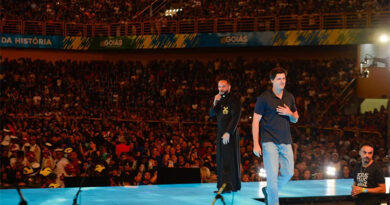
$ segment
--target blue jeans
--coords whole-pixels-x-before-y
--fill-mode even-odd
[[[278,205],[279,201],[278,190],[288,183],[294,173],[294,164],[293,153],[291,144],[276,144],[272,142],[266,142],[262,143],[263,159],[267,177],[267,185],[268,205]],[[280,163],[280,174],[278,177],[279,165]]]

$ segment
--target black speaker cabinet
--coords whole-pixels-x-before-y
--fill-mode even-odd
[[[157,183],[160,184],[174,184],[193,183],[199,183],[201,182],[200,169],[198,168],[161,168],[158,170],[158,174]]]
[[[109,177],[65,177],[64,179],[65,187],[79,187],[81,184],[83,178],[85,178],[84,183],[83,181],[82,187],[95,187],[106,186],[110,186],[110,182]]]

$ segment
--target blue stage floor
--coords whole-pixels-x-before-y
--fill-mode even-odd
[[[215,195],[213,192],[216,188],[216,183],[208,183],[206,184],[185,184],[163,185],[141,186],[117,187],[94,187],[82,188],[81,197],[78,201],[78,205],[127,205],[131,204],[148,205],[178,205],[189,204],[198,205],[211,204]],[[289,198],[300,197],[342,196],[346,196],[350,195],[352,179],[338,179],[336,180],[320,180],[292,181],[282,190],[280,196]],[[78,188],[60,188],[58,189],[22,189],[22,192],[29,205],[46,205],[50,204],[61,205],[71,205]],[[234,204],[244,205],[263,204],[262,202],[255,200],[255,198],[264,198],[261,192],[261,188],[267,184],[264,182],[248,182],[242,183],[242,187],[241,191],[231,194],[223,194],[226,204],[231,204],[234,196]],[[8,189],[4,190],[0,190],[0,205],[17,205],[20,201],[17,191],[14,189]],[[389,193],[390,178],[386,178],[386,193]],[[223,204],[219,202],[215,204]]]

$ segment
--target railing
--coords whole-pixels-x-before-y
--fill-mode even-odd
[[[332,101],[326,103],[325,109],[322,111],[321,116],[326,115],[324,114],[329,113],[329,111],[331,108],[335,108],[337,110],[333,110],[335,111],[342,110],[352,97],[356,87],[356,80],[355,78],[348,82],[348,83],[340,93],[338,93],[336,97],[332,99]]]
[[[134,16],[133,15],[132,19],[135,20],[139,17],[150,15],[148,16],[154,16],[158,15],[160,11],[164,8],[165,8],[166,4],[168,3],[167,0],[156,0],[153,2],[144,9],[139,12]]]
[[[224,18],[202,19],[178,20],[161,20],[138,22],[132,22],[105,24],[88,24],[60,22],[47,22],[14,20],[4,20],[0,21],[0,33],[7,34],[24,34],[47,35],[72,36],[97,37],[100,36],[122,36],[141,35],[164,34],[204,33],[248,32],[265,31],[298,30],[312,30],[335,29],[374,28],[388,27],[390,24],[390,11],[382,11],[384,12],[366,13],[367,12],[351,13],[317,14],[305,15],[271,16],[266,16],[251,18]]]
[[[112,117],[104,118],[96,117],[74,116],[61,116],[62,119],[83,120],[98,121],[107,120],[121,122],[144,123],[148,123],[152,124],[159,123],[175,125],[180,126],[178,127],[185,126],[197,125],[202,126],[214,126],[216,129],[216,122],[202,121],[192,121],[170,120],[164,120],[142,119],[128,119]],[[347,128],[339,129],[341,128],[325,127],[320,127],[308,125],[302,125],[292,124],[292,126],[297,128],[303,130],[302,133],[312,133],[312,131],[319,130],[326,132],[333,131],[348,133],[352,134],[354,133],[369,134],[373,136],[377,136],[379,138],[383,138],[383,135],[378,131],[361,129],[355,128],[356,129]],[[55,119],[57,116],[43,116],[21,115],[9,115],[7,116],[14,119],[37,120],[46,120]],[[240,122],[239,126],[251,127],[251,122]]]
[[[336,137],[335,133],[341,133],[345,136],[351,137],[356,136],[357,133],[358,135],[359,136],[368,135],[370,139],[383,139],[384,143],[386,143],[382,146],[384,147],[386,151],[389,147],[389,143],[386,140],[385,136],[384,136],[378,131],[373,130],[357,129],[345,128],[339,129],[341,128],[325,127],[319,127],[303,125],[293,125],[293,127],[295,126],[303,132],[301,133],[310,133],[311,138],[312,137],[316,137],[318,135],[319,131],[325,134],[325,136],[332,136]],[[300,136],[296,136],[294,137],[298,137]],[[378,145],[381,146],[383,145]]]

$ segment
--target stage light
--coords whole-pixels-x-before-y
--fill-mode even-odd
[[[327,175],[331,176],[335,176],[336,174],[336,168],[334,167],[327,167],[327,172],[326,170]]]
[[[379,41],[382,43],[386,43],[390,40],[389,39],[388,35],[384,34],[382,34],[381,36],[380,34]]]
[[[370,72],[367,68],[363,70],[363,73],[362,77],[365,78],[369,78],[369,74]]]
[[[261,168],[259,172],[259,176],[263,178],[266,178],[267,174],[266,176],[266,172],[264,168]]]
[[[177,12],[182,11],[182,9],[169,9],[165,10],[165,16],[172,16],[177,14],[175,13],[179,13]]]

